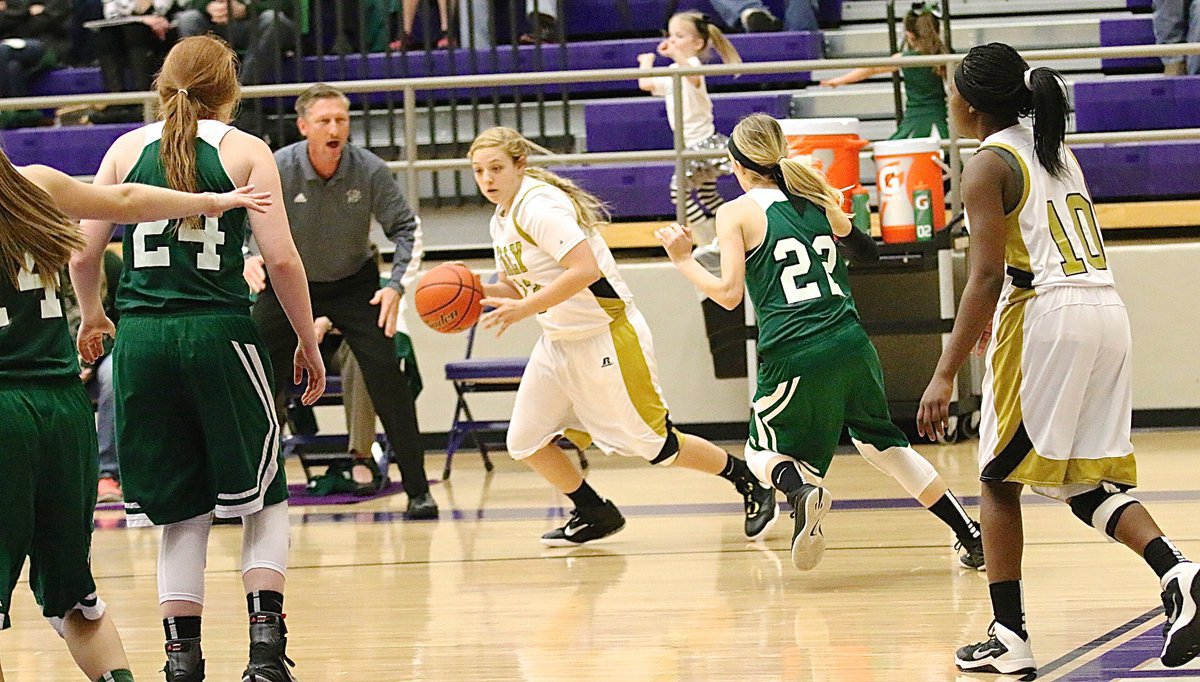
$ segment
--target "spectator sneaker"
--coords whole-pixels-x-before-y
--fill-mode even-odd
[[[1200,620],[1197,613],[1197,603],[1200,599],[1200,580],[1196,579],[1200,571],[1200,565],[1190,562],[1183,562],[1171,569],[1162,579],[1162,598],[1167,619],[1163,631],[1165,641],[1160,658],[1163,665],[1172,668],[1181,666],[1195,658],[1200,652]]]
[[[1035,680],[1037,669],[1029,642],[1000,623],[993,621],[988,630],[989,640],[961,647],[955,652],[956,666],[960,671],[973,673],[992,673],[1019,676],[1024,680]]]
[[[541,539],[542,544],[551,547],[563,547],[576,546],[610,536],[620,531],[625,525],[625,519],[611,501],[606,500],[601,506],[578,508],[572,511],[570,518],[566,524],[543,535]]]
[[[759,8],[748,8],[741,13],[740,20],[744,31],[748,33],[769,32],[779,31],[781,27],[779,20],[767,10]]]
[[[115,479],[111,477],[103,477],[99,479],[98,486],[97,503],[106,503],[119,502],[123,501],[123,492],[120,483]]]
[[[811,570],[821,561],[825,548],[825,542],[821,522],[830,509],[832,502],[829,492],[822,487],[806,484],[787,498],[793,508],[794,528],[791,553],[793,564],[801,570]]]
[[[553,43],[559,43],[563,41],[563,36],[556,18],[552,16],[536,12],[529,16],[530,31],[518,37],[520,44],[529,45]]]

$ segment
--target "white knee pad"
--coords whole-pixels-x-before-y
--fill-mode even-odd
[[[264,509],[243,518],[242,574],[254,569],[261,568],[273,570],[286,576],[287,563],[290,540],[290,523],[286,501],[265,507]]]
[[[938,477],[938,473],[931,464],[911,447],[892,447],[882,451],[869,444],[852,439],[861,456],[879,470],[894,478],[912,497],[917,497]]]
[[[158,562],[158,583],[160,603],[168,601],[186,601],[204,605],[204,576],[208,539],[212,524],[212,514],[205,514],[163,527]]]

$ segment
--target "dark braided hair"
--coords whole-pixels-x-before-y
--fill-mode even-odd
[[[1022,116],[1032,116],[1036,156],[1040,165],[1054,176],[1061,176],[1066,170],[1063,149],[1069,112],[1066,89],[1061,74],[1051,68],[1039,67],[1032,70],[1015,49],[1004,43],[991,43],[971,48],[954,73],[956,87],[965,100],[976,109],[1004,120],[1014,120]]]

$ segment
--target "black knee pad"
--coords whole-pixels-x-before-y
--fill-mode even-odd
[[[680,446],[676,432],[668,420],[667,425],[667,437],[659,453],[654,459],[650,460],[650,464],[655,465],[670,465],[678,454]]]
[[[1137,500],[1105,483],[1102,487],[1071,498],[1068,503],[1072,511],[1081,521],[1097,530],[1112,540],[1116,540],[1115,529],[1121,516],[1131,505],[1136,504]]]

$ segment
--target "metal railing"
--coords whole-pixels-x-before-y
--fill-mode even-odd
[[[947,54],[898,57],[831,59],[741,63],[679,68],[630,68],[473,76],[467,83],[462,76],[450,76],[344,81],[331,83],[347,93],[401,92],[403,100],[404,160],[389,163],[393,170],[404,174],[408,200],[419,210],[420,197],[418,179],[421,172],[470,169],[470,163],[465,157],[454,159],[418,159],[416,95],[418,91],[468,87],[482,89],[521,85],[629,81],[647,77],[667,77],[673,79],[675,120],[683,120],[681,78],[695,75],[774,74],[817,70],[883,66],[897,68],[956,64],[964,55]],[[676,173],[682,178],[686,159],[719,157],[722,153],[685,151],[681,125],[676,131],[673,150],[568,154],[532,157],[529,162],[542,165],[587,164],[617,164],[674,159]],[[1057,60],[1170,56],[1200,54],[1200,43],[1038,50],[1023,51],[1026,60],[1033,63]],[[151,109],[156,98],[155,92],[0,99],[0,109],[42,109],[77,104],[120,104],[141,103]],[[1159,140],[1200,139],[1200,129],[1071,135],[1068,140],[1074,142],[1129,142]],[[295,96],[306,88],[306,84],[248,86],[242,91],[245,99]],[[951,139],[945,142],[953,158],[970,141],[959,138],[951,127]],[[953,173],[951,199],[954,210],[962,208],[958,193],[958,173]],[[682,223],[685,218],[681,203],[675,217]]]

